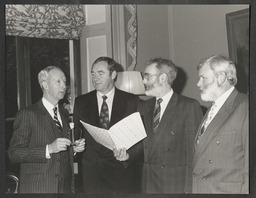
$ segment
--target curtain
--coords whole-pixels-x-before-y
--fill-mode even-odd
[[[127,43],[127,70],[129,70],[131,71],[135,69],[137,62],[137,6],[135,5],[125,5],[125,24],[127,24],[127,30],[128,34],[126,35]]]
[[[25,37],[43,38],[62,39],[78,39],[81,35],[82,29],[85,24],[85,18],[83,9],[81,5],[13,5],[7,4],[5,12],[6,31],[6,35]]]

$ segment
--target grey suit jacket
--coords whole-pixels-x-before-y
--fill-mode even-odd
[[[39,101],[39,102],[19,111],[15,118],[13,134],[8,152],[11,162],[17,163],[21,163],[20,174],[20,181],[19,183],[20,187],[19,192],[24,193],[58,193],[58,177],[60,169],[60,153],[51,154],[51,159],[46,159],[46,145],[52,143],[57,138],[61,137],[60,133],[52,118],[43,105],[42,100]],[[68,121],[68,112],[64,108],[60,107],[59,109],[62,120],[64,137],[68,137],[69,128]],[[68,151],[69,153],[70,165],[73,172],[73,151],[70,147]],[[74,191],[74,178],[72,172],[72,191]]]
[[[248,117],[249,113],[248,96],[244,94],[240,93],[236,90],[234,90],[223,105],[212,121],[209,125],[201,138],[200,143],[197,147],[195,143],[195,155],[193,165],[193,193],[219,193],[224,194],[226,193],[231,194],[248,193],[249,171],[248,173],[249,153],[248,137],[249,133],[249,122]]]

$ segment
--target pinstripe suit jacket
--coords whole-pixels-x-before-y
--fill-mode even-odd
[[[169,102],[166,108],[159,125],[158,130],[155,135],[152,128],[153,120],[153,116],[156,99],[154,98],[148,100],[141,103],[138,109],[141,114],[147,133],[147,137],[143,142],[141,147],[138,145],[128,151],[132,162],[134,157],[139,153],[141,149],[144,150],[144,156],[143,175],[142,182],[143,192],[150,193],[186,193],[192,191],[192,166],[194,138],[198,127],[202,118],[202,112],[198,101],[178,94],[174,93]]]
[[[60,133],[51,116],[43,105],[42,100],[39,101],[39,102],[19,111],[15,118],[13,134],[8,151],[9,157],[12,162],[21,164],[20,172],[19,193],[58,193],[58,178],[60,166],[60,153],[51,154],[51,159],[46,159],[46,145],[51,143],[57,138],[61,137]],[[68,137],[69,126],[68,123],[68,112],[64,108],[60,107],[59,110],[62,119],[63,127],[63,133],[64,137]],[[67,149],[69,153],[70,165],[73,172],[73,152],[71,148]],[[72,172],[72,191],[74,191],[74,176]]]
[[[195,153],[193,165],[193,193],[219,193],[224,194],[226,193],[231,194],[248,193],[249,187],[249,174],[248,170],[249,156],[249,147],[248,143],[249,139],[249,122],[248,118],[249,114],[248,97],[247,95],[240,93],[235,89],[228,98],[209,125],[201,138],[200,143],[197,147],[195,144]]]

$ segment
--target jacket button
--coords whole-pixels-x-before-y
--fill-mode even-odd
[[[219,145],[220,143],[220,141],[217,141],[216,144]]]
[[[171,133],[171,135],[174,135],[175,134],[172,130]]]
[[[209,163],[212,164],[214,162],[211,160],[209,160]]]
[[[165,168],[165,165],[161,165],[161,168]]]
[[[148,163],[145,164],[148,166],[150,166],[150,164]]]
[[[206,177],[201,178],[205,181],[206,181]]]

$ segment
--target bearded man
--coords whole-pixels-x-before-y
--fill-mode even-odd
[[[128,164],[136,160],[139,153],[144,153],[144,161],[141,165],[143,170],[142,175],[142,193],[191,193],[192,189],[192,170],[193,150],[195,135],[202,118],[202,112],[198,101],[194,99],[179,95],[173,91],[172,86],[177,74],[177,68],[174,63],[170,60],[160,58],[156,58],[147,62],[144,72],[143,81],[145,88],[145,95],[154,97],[139,104],[138,109],[142,117],[147,134],[147,138],[127,151],[124,149],[114,150],[114,154],[117,159],[121,161],[127,161]]]
[[[237,91],[235,87],[237,80],[235,64],[229,59],[222,55],[214,55],[201,61],[198,66],[199,74],[199,80],[197,85],[201,91],[201,100],[213,102],[201,124],[197,133],[195,141],[195,152],[193,166],[193,193],[208,193],[231,194],[245,194],[249,193],[249,174],[248,170],[249,158],[249,111],[248,96]]]

